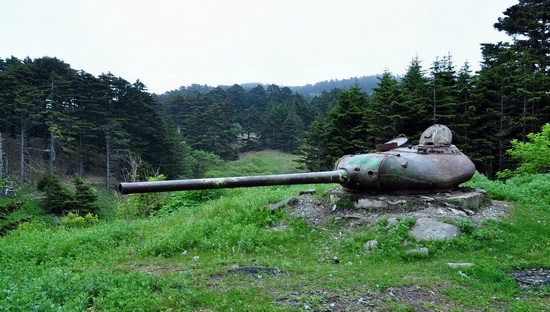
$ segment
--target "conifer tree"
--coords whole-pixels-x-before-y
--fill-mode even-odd
[[[367,95],[362,91],[358,85],[354,85],[350,89],[343,91],[340,95],[337,106],[335,106],[328,116],[329,120],[327,149],[327,153],[334,161],[345,154],[354,154],[366,152],[373,148],[373,143],[369,144],[368,139],[369,135],[366,114],[368,99]]]
[[[332,170],[335,162],[335,157],[329,154],[328,147],[330,139],[328,131],[329,125],[329,119],[319,114],[312,123],[309,129],[305,132],[305,136],[301,143],[297,153],[300,155],[300,160],[304,168],[311,171],[317,171]]]
[[[366,119],[368,122],[368,127],[369,138],[371,145],[383,143],[395,137],[399,134],[398,129],[403,120],[401,108],[403,102],[397,79],[388,71],[385,71],[379,79],[378,86],[373,89],[373,93],[367,106]]]
[[[402,105],[400,106],[401,112],[401,122],[397,129],[398,133],[407,134],[409,137],[418,138],[423,131],[432,124],[432,120],[430,112],[431,105],[431,101],[429,80],[425,74],[418,57],[412,58],[412,60],[405,74],[399,84],[401,89]]]
[[[285,119],[282,124],[281,135],[281,144],[284,151],[291,153],[295,151],[298,147],[299,143],[303,136],[304,132],[304,123],[298,115],[294,109],[290,109]]]
[[[98,209],[97,202],[97,196],[89,185],[85,183],[83,179],[77,176],[74,177],[73,182],[75,186],[74,199],[74,204],[72,208],[77,214],[81,216],[85,215],[89,213],[96,213]]]
[[[458,114],[459,110],[457,86],[456,85],[456,74],[454,66],[452,62],[452,57],[448,55],[440,59],[436,59],[433,63],[431,70],[432,102],[432,123],[436,123],[448,125],[452,130],[452,125],[456,122],[459,117]]]

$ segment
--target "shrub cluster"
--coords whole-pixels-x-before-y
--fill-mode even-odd
[[[42,203],[42,208],[47,212],[57,214],[62,214],[72,212],[78,215],[85,215],[89,213],[96,213],[98,209],[96,202],[97,196],[88,184],[87,184],[79,177],[75,177],[73,181],[76,190],[72,192],[61,184],[59,180],[54,176],[50,174],[45,174],[39,182],[37,186],[38,190],[44,193],[45,197]]]

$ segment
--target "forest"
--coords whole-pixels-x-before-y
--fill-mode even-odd
[[[151,94],[142,81],[130,82],[109,72],[96,77],[53,57],[0,59],[0,190],[5,191],[0,198],[0,311],[550,311],[550,126],[548,65],[550,0],[519,0],[493,26],[509,35],[512,41],[481,44],[483,59],[480,70],[474,73],[466,63],[456,67],[450,54],[425,65],[413,57],[405,74],[397,77],[390,72],[298,87],[252,84],[213,87],[195,84],[161,94]],[[285,174],[332,168],[335,159],[345,154],[371,152],[376,144],[404,135],[415,145],[421,131],[437,122],[453,129],[453,142],[471,158],[479,171],[455,193],[485,193],[482,204],[461,203],[445,194],[390,195],[399,206],[360,208],[337,207],[332,200],[336,184],[288,185],[122,195],[112,189],[119,181],[157,181],[174,178]],[[457,236],[440,241],[415,239],[410,232],[425,215],[458,229]],[[426,201],[414,208],[419,197]]]
[[[36,183],[37,176],[45,172],[56,175],[104,178],[107,189],[120,180],[141,179],[161,174],[169,178],[201,177],[207,164],[236,159],[241,152],[274,149],[296,154],[305,170],[329,170],[336,159],[345,154],[368,152],[377,144],[398,136],[406,136],[414,142],[425,128],[435,123],[444,124],[453,130],[453,142],[473,160],[479,172],[491,177],[516,165],[508,151],[512,146],[512,140],[527,141],[529,134],[540,131],[543,125],[550,122],[549,93],[549,25],[550,7],[543,1],[522,1],[506,10],[493,27],[511,37],[510,42],[481,43],[481,70],[473,73],[468,62],[456,67],[451,54],[438,58],[426,67],[418,58],[413,58],[405,74],[399,78],[388,71],[379,75],[372,89],[363,83],[365,77],[346,82],[350,85],[320,83],[329,88],[321,91],[310,85],[299,89],[275,85],[189,86],[159,95],[150,93],[140,80],[132,83],[109,72],[96,77],[82,70],[76,70],[57,57],[43,57],[35,59],[10,57],[0,60],[0,180],[11,179],[21,184]]]

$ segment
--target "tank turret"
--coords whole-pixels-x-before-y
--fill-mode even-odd
[[[417,146],[402,147],[407,140],[403,138],[398,138],[377,146],[377,151],[373,153],[354,155],[346,155],[338,161],[333,171],[257,176],[179,180],[150,182],[119,183],[119,192],[123,194],[225,188],[247,187],[277,185],[335,183],[341,184],[345,191],[367,191],[397,193],[432,193],[456,189],[458,185],[471,179],[475,171],[475,167],[471,160],[452,144],[452,134],[448,127],[441,125],[433,125],[424,131]]]

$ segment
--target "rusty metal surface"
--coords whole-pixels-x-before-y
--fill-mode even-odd
[[[402,137],[398,137],[400,138],[395,138],[389,141],[382,144],[377,144],[375,147],[376,152],[380,152],[387,151],[397,148],[405,144],[408,140],[409,139]]]
[[[452,146],[440,148],[432,147],[430,151],[420,150],[416,147],[392,149],[391,151],[343,157],[338,164],[338,169],[346,169],[349,173],[349,183],[342,185],[349,190],[398,191],[405,193],[416,193],[435,192],[454,189],[460,184],[469,180],[475,172],[475,166],[467,156],[461,153],[456,147]]]
[[[446,126],[440,125],[434,125],[422,133],[419,146],[398,147],[406,142],[406,138],[400,138],[389,141],[381,147],[379,152],[357,155],[346,155],[337,162],[335,170],[332,171],[279,175],[201,179],[149,182],[120,183],[119,192],[123,194],[225,188],[296,184],[337,183],[341,184],[345,190],[411,193],[432,193],[455,189],[458,185],[471,179],[475,172],[475,167],[471,160],[455,146],[451,144],[452,134]]]
[[[443,125],[437,124],[431,126],[424,131],[421,136],[419,142],[419,146],[425,146],[429,145],[436,146],[447,146],[451,145],[452,141],[452,133],[450,129]]]
[[[393,142],[389,143],[377,144],[375,148],[376,152],[379,152],[388,151],[392,149],[394,149],[398,147],[398,145],[396,142]]]

